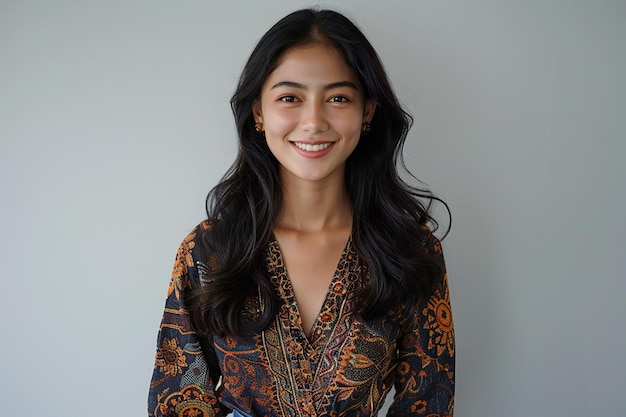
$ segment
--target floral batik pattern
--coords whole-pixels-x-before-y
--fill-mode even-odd
[[[149,392],[148,411],[150,416],[203,417],[225,416],[228,410],[218,402],[215,392],[215,382],[210,376],[207,359],[211,352],[203,352],[200,342],[191,325],[188,311],[184,302],[184,294],[194,285],[199,285],[199,276],[194,259],[196,251],[196,233],[210,229],[206,221],[186,237],[178,250],[167,295],[166,303],[158,337],[154,370]]]
[[[452,415],[454,403],[454,330],[446,275],[440,281],[431,297],[415,307],[414,314],[399,324],[387,317],[366,321],[357,314],[357,296],[367,281],[367,269],[363,267],[349,239],[341,256],[323,305],[309,335],[304,333],[295,297],[277,241],[270,242],[267,249],[267,269],[277,295],[283,302],[273,322],[262,332],[237,341],[229,336],[201,342],[192,328],[184,302],[186,292],[194,286],[210,283],[209,273],[215,266],[215,261],[203,246],[201,235],[210,232],[210,226],[205,221],[184,240],[177,255],[159,336],[149,400],[150,416],[224,416],[234,409],[251,416],[310,416],[355,417],[376,415],[391,388],[395,387],[396,395],[387,415],[443,417]],[[428,230],[424,249],[444,259],[440,243]]]

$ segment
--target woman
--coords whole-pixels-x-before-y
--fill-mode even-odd
[[[454,335],[441,245],[425,225],[434,222],[420,200],[434,200],[430,193],[409,187],[397,174],[402,148],[411,120],[398,104],[376,52],[356,26],[335,11],[306,9],[287,15],[264,35],[249,58],[231,102],[241,142],[236,162],[207,198],[208,220],[198,225],[182,243],[177,256],[159,336],[154,373],[149,396],[149,414],[156,416],[217,416],[229,414],[256,416],[375,416],[392,386],[397,390],[388,415],[452,416],[454,399]]]

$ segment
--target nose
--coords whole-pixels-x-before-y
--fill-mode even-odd
[[[313,100],[306,102],[302,110],[300,123],[303,130],[310,133],[322,132],[327,130],[329,126],[325,111],[324,103]]]

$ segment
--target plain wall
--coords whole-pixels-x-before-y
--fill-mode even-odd
[[[255,42],[278,18],[302,5],[291,1],[241,2],[175,1],[0,1],[0,260],[2,281],[0,367],[0,416],[144,415],[158,327],[175,252],[185,234],[204,217],[204,197],[233,160],[236,148],[234,126],[228,103],[240,71]],[[626,255],[626,168],[626,3],[622,1],[352,1],[324,2],[354,18],[378,50],[400,98],[416,119],[405,146],[408,168],[449,203],[454,216],[452,232],[443,243],[450,277],[457,341],[457,416],[589,416],[621,414],[625,383]]]

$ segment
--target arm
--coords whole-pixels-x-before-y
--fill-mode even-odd
[[[388,416],[428,416],[437,417],[452,416],[454,405],[455,351],[454,338],[454,327],[451,312],[447,276],[444,269],[444,276],[427,302],[421,302],[417,304],[410,324],[404,332],[399,344],[399,356],[395,384],[396,393],[394,401],[389,409]],[[440,242],[431,234],[425,246],[426,251],[431,251],[440,257],[443,265],[443,255]]]
[[[220,372],[211,343],[206,344],[209,348],[203,349],[199,339],[192,327],[188,311],[185,305],[185,294],[193,285],[199,285],[199,277],[194,255],[196,233],[202,230],[202,224],[185,238],[178,251],[167,295],[165,309],[158,336],[155,363],[148,399],[148,415],[156,417],[180,417],[190,415],[225,416],[229,411],[216,399],[215,388]]]

